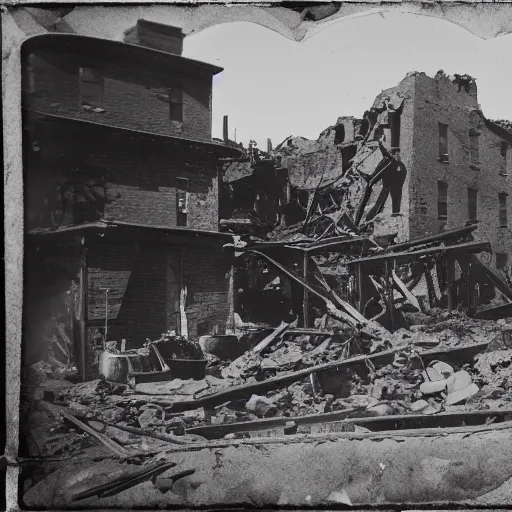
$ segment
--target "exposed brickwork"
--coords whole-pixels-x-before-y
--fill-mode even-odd
[[[115,133],[108,129],[80,125],[72,129],[60,124],[50,133],[48,127],[40,128],[40,135],[48,138],[38,141],[42,153],[40,159],[29,166],[27,174],[27,190],[30,214],[28,220],[29,226],[52,226],[52,221],[48,211],[54,212],[54,221],[64,224],[71,224],[85,220],[96,220],[102,217],[112,220],[172,227],[176,227],[176,193],[179,186],[178,178],[186,178],[188,182],[189,201],[187,219],[187,226],[195,229],[218,230],[218,183],[216,162],[211,159],[206,159],[181,144],[167,145],[158,140],[143,139],[135,134],[129,137],[125,134]],[[58,187],[67,181],[72,181],[79,175],[81,181],[92,187],[103,186],[104,200],[87,196],[83,201],[96,201],[96,205],[88,209],[92,217],[82,220],[76,219],[72,212],[73,196],[65,207]],[[76,166],[81,171],[73,171]]]
[[[185,281],[187,285],[187,294],[186,309],[189,337],[194,338],[200,335],[209,333],[216,329],[220,334],[224,332],[229,313],[229,277],[230,265],[220,248],[192,246],[186,248],[185,275]]]
[[[92,59],[83,55],[63,52],[57,55],[44,51],[39,51],[26,69],[25,84],[26,106],[46,112],[104,124],[168,135],[173,135],[208,141],[211,141],[211,93],[212,83],[211,76],[192,76],[181,73],[169,66],[163,70],[157,69],[149,62],[145,64],[128,60],[123,63],[106,55],[101,59]],[[106,112],[98,113],[84,110],[80,105],[79,66],[99,68],[104,78],[104,93],[102,107]],[[168,98],[169,89],[175,81],[183,85],[183,123],[171,122]]]
[[[457,87],[444,78],[437,80],[419,74],[414,79],[414,118],[412,126],[414,145],[412,160],[410,188],[411,198],[410,233],[413,238],[437,232],[445,227],[450,228],[463,226],[468,220],[468,187],[478,189],[477,217],[479,221],[476,238],[490,241],[494,252],[512,252],[512,234],[509,228],[499,227],[499,193],[504,192],[512,194],[512,178],[503,176],[507,160],[500,153],[500,139],[486,128],[482,118],[474,111],[479,109],[474,89],[469,95],[465,91],[457,92]],[[447,181],[448,187],[448,221],[438,220],[437,201],[437,180]],[[449,163],[439,162],[438,122],[448,124],[448,141]],[[480,165],[476,167],[472,166],[470,156],[470,132],[472,128],[478,132]],[[511,214],[510,199],[508,203],[509,219]],[[402,125],[402,134],[408,130]]]
[[[166,310],[166,254],[177,247],[171,245],[128,242],[124,243],[105,243],[90,249],[88,255],[88,305],[89,320],[104,324],[105,314],[105,288],[109,288],[108,298],[109,338],[119,340],[125,337],[130,347],[137,347],[143,344],[146,338],[155,339],[167,329]],[[208,246],[190,246],[185,249],[184,278],[187,289],[187,297],[185,308],[187,318],[188,336],[192,339],[196,339],[198,335],[215,331],[224,332],[229,310],[229,281],[226,276],[229,272],[229,264],[222,256],[221,249]]]

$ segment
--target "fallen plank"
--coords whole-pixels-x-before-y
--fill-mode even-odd
[[[146,480],[164,472],[177,465],[171,462],[158,461],[133,471],[126,471],[118,477],[107,483],[93,486],[88,489],[79,492],[70,499],[76,501],[89,498],[94,496],[103,497],[112,496],[129,488],[139,484]]]
[[[421,311],[420,305],[416,298],[409,290],[397,275],[394,269],[392,269],[392,278],[400,293],[419,311]]]
[[[256,354],[259,353],[265,349],[270,345],[286,331],[291,325],[282,321],[281,325],[276,328],[271,334],[266,337],[253,348],[252,352]]]
[[[420,352],[419,354],[425,364],[429,364],[431,361],[438,360],[445,362],[453,363],[457,366],[461,366],[466,363],[471,361],[476,355],[486,350],[491,340],[475,344],[471,344],[447,348],[442,348],[440,349],[436,348]]]
[[[129,426],[120,425],[112,424],[107,424],[107,425],[129,433],[166,441],[173,444],[186,445],[195,442],[200,442],[205,440],[197,436],[188,436],[190,435],[178,436],[159,432],[155,432],[144,430],[145,429]]]
[[[374,432],[384,431],[421,429],[428,428],[446,428],[464,426],[475,426],[485,424],[487,418],[495,418],[500,422],[512,419],[512,409],[482,410],[475,411],[447,412],[432,415],[412,414],[383,416],[359,417],[353,415],[364,412],[360,409],[348,409],[331,413],[323,413],[298,417],[283,417],[245,422],[230,423],[217,425],[208,425],[191,428],[187,432],[197,434],[210,440],[215,439],[222,439],[225,435],[233,433],[250,432],[259,433],[272,430],[277,434],[291,420],[298,425],[298,434],[320,434],[340,432],[347,432],[347,425],[354,425],[363,426]]]
[[[486,320],[495,320],[512,316],[512,302],[507,303],[496,306],[490,306],[478,308],[474,314],[474,318]]]
[[[347,265],[351,265],[359,263],[370,263],[383,262],[386,260],[394,260],[399,264],[416,261],[421,256],[427,256],[437,253],[463,251],[476,253],[475,252],[491,251],[491,247],[489,242],[471,242],[449,246],[442,246],[432,247],[415,251],[405,252],[388,252],[373,256],[355,259],[346,263]]]
[[[98,432],[91,427],[82,422],[72,415],[60,409],[59,413],[66,419],[74,424],[82,430],[96,439],[113,452],[117,455],[121,457],[127,457],[131,455],[131,453],[117,443],[112,440],[106,436]]]
[[[203,407],[207,408],[224,403],[228,401],[249,397],[253,394],[260,394],[289,385],[313,373],[318,375],[327,370],[331,371],[361,365],[364,367],[366,362],[392,361],[395,353],[408,348],[404,345],[385,351],[368,355],[361,355],[341,361],[326,363],[258,382],[230,387],[224,390],[195,400],[178,402],[174,403],[170,409],[172,413],[195,409]]]
[[[478,227],[475,225],[471,225],[445,231],[424,237],[411,240],[405,242],[392,245],[388,247],[388,250],[393,252],[400,251],[419,245],[436,242],[440,242],[471,234]]]
[[[357,408],[351,408],[333,412],[291,417],[277,417],[244,422],[239,422],[213,425],[215,424],[199,426],[187,429],[187,433],[199,435],[208,439],[219,439],[230,433],[256,431],[263,431],[280,427],[284,427],[289,422],[294,422],[298,425],[304,425],[327,422],[332,422],[346,419],[350,415],[361,410]]]
[[[259,251],[253,250],[246,251],[260,256],[264,258],[276,267],[309,291],[321,299],[326,304],[329,314],[342,321],[357,328],[361,327],[361,323],[353,317],[350,313],[341,311],[334,307],[334,304],[327,298],[321,294],[293,273],[291,272],[282,265],[265,254]],[[365,318],[364,326],[367,322]]]
[[[471,259],[472,263],[483,271],[491,281],[492,283],[507,299],[512,300],[512,290],[504,280],[492,269],[480,261],[476,255],[473,255]]]

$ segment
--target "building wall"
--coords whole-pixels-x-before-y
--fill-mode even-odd
[[[154,133],[178,136],[207,141],[211,141],[211,95],[212,83],[211,74],[198,75],[186,74],[169,66],[156,68],[150,61],[142,62],[130,59],[128,46],[124,58],[111,56],[107,53],[103,56],[93,56],[67,52],[54,53],[47,51],[37,51],[35,55],[27,58],[25,71],[24,88],[25,93],[24,106],[53,114]],[[84,109],[80,104],[79,70],[81,66],[101,69],[104,80],[103,113],[98,113]],[[183,87],[183,122],[171,121],[168,94],[172,81],[179,81]]]
[[[202,246],[188,246],[185,251],[184,276],[187,289],[185,307],[187,320],[188,336],[193,340],[199,336],[215,332],[224,333],[229,314],[229,277],[230,265],[228,259],[224,256],[220,247]]]
[[[28,152],[33,154],[27,159],[26,172],[27,206],[28,212],[27,221],[28,227],[50,227],[55,224],[64,225],[97,220],[102,217],[112,220],[151,225],[175,227],[177,214],[177,190],[183,188],[183,183],[179,178],[188,179],[188,200],[187,227],[197,229],[218,230],[218,187],[217,164],[211,157],[201,158],[197,151],[181,143],[169,145],[164,141],[103,128],[92,127],[82,123],[59,122],[38,126],[25,143]],[[78,179],[83,190],[78,197],[69,192],[66,200],[60,187],[65,183],[75,186]],[[86,218],[76,218],[73,214],[73,201],[82,201],[82,205],[87,203]],[[35,155],[31,149],[33,140],[37,141],[39,150]]]
[[[436,233],[442,230],[464,226],[468,220],[468,187],[478,189],[478,227],[475,238],[490,241],[495,252],[508,252],[512,250],[512,238],[509,228],[499,228],[498,208],[499,204],[498,196],[500,192],[512,193],[510,177],[500,176],[504,160],[500,153],[499,138],[487,130],[482,119],[474,111],[479,108],[474,89],[470,94],[460,91],[446,77],[437,80],[419,74],[415,77],[413,134],[414,146],[410,186],[411,195],[410,238]],[[448,183],[448,197],[447,220],[438,220],[438,179]],[[439,161],[439,138],[438,123],[448,124],[448,142],[449,164]],[[472,128],[480,131],[479,142],[480,166],[472,166],[470,158],[470,132]]]
[[[154,340],[167,330],[166,307],[166,254],[176,249],[183,250],[182,246],[167,244],[154,244],[142,242],[127,242],[105,243],[88,249],[88,320],[96,322],[101,328],[105,320],[105,288],[109,288],[108,299],[109,339],[116,340],[126,339],[129,348],[141,347],[147,338]],[[192,245],[184,247],[183,281],[186,291],[185,311],[188,337],[195,340],[200,335],[215,332],[224,333],[229,311],[229,263],[222,256],[221,248],[204,245]]]

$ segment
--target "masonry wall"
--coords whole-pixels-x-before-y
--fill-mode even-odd
[[[154,340],[167,330],[166,307],[166,254],[174,250],[184,250],[183,283],[186,289],[185,311],[188,337],[194,339],[201,335],[215,332],[224,333],[229,310],[229,281],[226,277],[229,271],[229,264],[222,257],[221,249],[206,245],[194,245],[184,246],[169,244],[156,244],[143,241],[107,243],[96,246],[88,250],[88,320],[101,328],[105,320],[105,288],[109,288],[108,301],[109,339],[116,340],[126,339],[129,348],[141,347],[147,338]]]
[[[211,141],[211,98],[212,80],[209,74],[195,75],[173,68],[172,64],[158,67],[152,65],[150,59],[143,62],[130,57],[130,50],[128,46],[122,55],[113,56],[106,50],[104,55],[81,54],[62,51],[58,53],[40,50],[26,59],[24,83],[25,96],[24,106],[45,112],[109,125],[162,134],[180,136],[207,141]],[[103,113],[98,113],[86,110],[80,105],[79,67],[99,68],[104,78]],[[170,121],[169,89],[174,81],[181,83],[183,88],[183,122]]]
[[[486,128],[482,118],[474,111],[479,108],[474,90],[471,94],[461,91],[445,77],[437,80],[418,74],[415,78],[414,96],[414,148],[410,186],[411,197],[410,228],[410,237],[419,237],[452,228],[463,227],[469,219],[468,210],[468,187],[478,190],[477,212],[478,227],[475,238],[490,241],[494,252],[510,252],[512,248],[512,236],[508,227],[499,227],[499,193],[504,192],[510,194],[512,190],[511,178],[503,175],[503,158],[500,154],[500,139]],[[446,181],[448,188],[447,220],[439,220],[438,215],[438,180]],[[448,124],[448,142],[449,164],[439,160],[439,133],[438,123]],[[479,134],[479,145],[480,165],[473,165],[470,156],[470,129]],[[510,215],[510,199],[508,209]]]
[[[186,309],[188,336],[193,339],[206,334],[217,332],[224,333],[229,313],[229,279],[230,263],[223,253],[220,247],[198,246],[188,246],[185,251],[184,275],[187,288]]]
[[[80,123],[58,121],[51,123],[39,124],[25,142],[28,153],[33,154],[27,159],[26,182],[28,215],[27,220],[28,227],[47,227],[93,221],[102,218],[149,225],[175,227],[177,223],[177,190],[184,188],[182,177],[188,181],[187,227],[197,229],[218,230],[218,187],[217,164],[211,157],[201,157],[197,150],[179,142],[171,144],[159,139],[122,132],[103,127],[93,127]],[[79,218],[73,211],[73,204],[79,200],[82,214]],[[38,146],[37,159],[31,148],[36,140]]]

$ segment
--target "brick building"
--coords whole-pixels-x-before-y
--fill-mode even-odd
[[[26,41],[22,49],[25,181],[26,201],[26,278],[25,353],[27,362],[50,356],[62,362],[76,361],[84,378],[89,372],[97,343],[107,329],[107,340],[127,339],[127,348],[136,347],[170,329],[194,339],[201,334],[224,331],[231,312],[230,265],[221,248],[232,237],[218,232],[219,158],[240,156],[239,150],[211,141],[211,105],[212,77],[223,69],[182,57],[182,30],[140,20],[122,42],[65,34],[38,35]]]
[[[510,263],[509,259],[512,252],[512,233],[509,227],[512,187],[512,135],[501,127],[485,118],[478,103],[476,83],[472,80],[467,89],[461,88],[442,72],[432,79],[423,73],[411,73],[396,87],[383,91],[373,105],[379,105],[386,96],[396,109],[383,124],[388,146],[401,148],[401,156],[409,172],[403,191],[402,209],[403,217],[390,218],[391,201],[387,201],[381,218],[386,219],[382,226],[376,223],[376,229],[389,229],[389,223],[394,224],[403,239],[420,237],[475,222],[479,225],[474,235],[477,239],[489,241],[493,249],[493,265],[501,269]]]
[[[509,227],[512,187],[512,134],[503,127],[486,119],[478,103],[476,82],[472,79],[459,86],[457,81],[441,72],[432,79],[423,73],[411,72],[395,87],[382,91],[375,100],[370,111],[374,113],[374,131],[370,130],[371,139],[365,140],[361,134],[365,133],[364,120],[340,116],[335,125],[324,130],[315,142],[299,137],[290,138],[278,146],[274,154],[282,157],[282,166],[289,168],[290,184],[301,192],[312,194],[317,189],[325,191],[326,205],[330,200],[329,195],[344,187],[342,177],[352,165],[367,176],[374,171],[382,157],[376,141],[384,134],[387,149],[398,148],[408,172],[402,191],[401,216],[392,216],[391,199],[387,199],[381,212],[374,220],[374,231],[377,236],[396,231],[399,242],[463,226],[469,222],[477,224],[476,239],[490,241],[493,249],[493,266],[502,268],[511,264],[512,246],[512,233]],[[356,180],[345,187],[340,205],[353,215],[364,193],[364,181]],[[378,183],[373,189],[362,216],[362,222],[376,202],[382,187]]]

